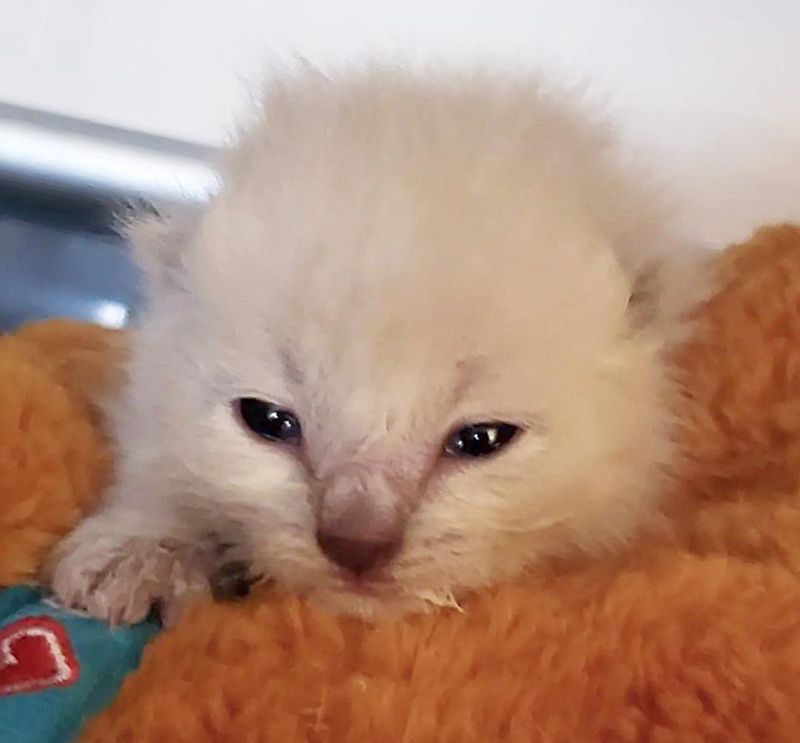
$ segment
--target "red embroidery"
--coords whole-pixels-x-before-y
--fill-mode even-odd
[[[0,630],[0,696],[37,690],[58,686],[67,686],[77,682],[79,675],[79,665],[64,628],[59,622],[49,616],[38,616],[22,619]]]

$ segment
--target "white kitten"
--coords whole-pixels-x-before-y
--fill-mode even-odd
[[[116,406],[115,427],[122,454],[117,478],[101,509],[65,540],[50,565],[52,585],[60,600],[114,621],[139,620],[156,600],[173,611],[188,597],[207,589],[216,538],[235,544],[234,555],[289,589],[334,610],[373,616],[453,603],[470,589],[513,578],[544,557],[615,547],[656,512],[670,449],[669,396],[663,352],[689,294],[682,273],[665,282],[663,267],[679,257],[657,206],[638,176],[623,169],[603,130],[565,96],[543,92],[536,82],[480,73],[419,74],[374,68],[337,79],[306,71],[272,86],[260,117],[229,160],[222,190],[197,225],[145,221],[134,230],[134,241],[149,284],[149,304],[135,336],[127,397]]]

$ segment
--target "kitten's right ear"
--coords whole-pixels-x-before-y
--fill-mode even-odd
[[[195,233],[199,218],[197,214],[188,210],[176,210],[170,213],[159,211],[152,204],[141,202],[130,206],[118,220],[118,230],[130,243],[136,263],[148,286],[161,288],[180,287],[185,270],[184,265],[186,250]]]

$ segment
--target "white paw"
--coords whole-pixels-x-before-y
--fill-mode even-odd
[[[188,602],[209,591],[208,568],[199,551],[171,541],[139,537],[103,537],[87,540],[73,538],[66,541],[53,560],[50,571],[50,585],[58,601],[66,608],[84,610],[92,616],[114,624],[139,622],[147,617],[154,605],[158,606],[163,622],[168,625],[173,623]]]

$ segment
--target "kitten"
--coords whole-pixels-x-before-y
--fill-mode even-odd
[[[212,533],[236,546],[226,559],[246,562],[255,571],[331,610],[372,618],[455,603],[471,589],[514,578],[547,557],[614,549],[657,514],[670,452],[670,381],[663,358],[694,295],[694,272],[664,221],[661,206],[639,174],[625,169],[606,130],[566,94],[547,92],[534,80],[471,72],[418,73],[377,67],[332,78],[307,70],[271,85],[260,113],[229,157],[220,191],[200,220],[166,223],[150,216],[132,228],[132,239],[147,282],[148,305],[135,334],[125,398],[115,403],[113,423],[121,454],[116,481],[99,510],[76,529],[53,555],[48,574],[59,600],[111,621],[138,621],[158,602],[172,616],[191,596],[207,591],[218,557]]]

